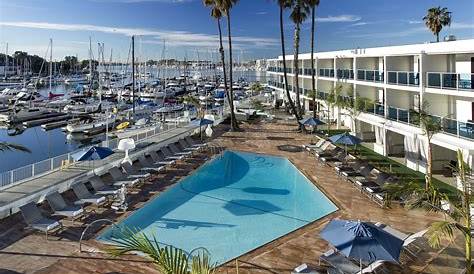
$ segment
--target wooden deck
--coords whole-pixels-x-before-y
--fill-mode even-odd
[[[395,206],[389,209],[382,209],[347,182],[338,177],[331,168],[317,164],[314,158],[304,152],[299,151],[300,145],[310,142],[311,136],[297,133],[294,125],[284,121],[277,121],[270,123],[244,124],[242,132],[225,132],[212,142],[230,149],[264,153],[288,157],[299,169],[339,207],[338,211],[242,256],[238,258],[240,273],[289,273],[296,266],[304,262],[316,266],[320,254],[328,249],[327,243],[318,236],[321,229],[331,219],[336,217],[384,222],[406,233],[412,233],[423,229],[438,216],[421,211],[409,211]],[[157,273],[149,262],[143,262],[143,258],[137,256],[115,259],[97,252],[77,252],[78,236],[83,227],[71,224],[59,237],[46,242],[43,235],[24,230],[20,216],[16,214],[0,224],[0,274],[7,270],[27,273]],[[458,268],[462,263],[461,244],[458,240],[457,245],[446,245],[440,250],[434,250],[428,247],[426,243],[422,242],[422,251],[414,260],[404,256],[402,267],[394,266],[391,273],[458,273]],[[180,164],[155,177],[134,195],[132,211],[142,206],[147,201],[205,162],[207,155],[203,154]],[[107,209],[92,216],[86,222],[105,217],[117,220],[125,218],[130,212],[119,215],[113,214]],[[224,265],[219,269],[219,273],[235,273],[235,260]],[[94,240],[88,240],[85,247],[90,251],[98,251],[99,247]],[[221,126],[215,131],[218,135],[223,132],[225,126]]]

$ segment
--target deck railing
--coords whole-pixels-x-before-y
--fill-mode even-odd
[[[459,73],[437,72],[427,72],[427,87],[431,88],[435,88],[457,90],[474,91],[474,73]]]
[[[419,73],[417,72],[403,71],[388,71],[387,74],[387,83],[390,84],[398,85],[413,86],[419,86]]]
[[[373,70],[358,69],[357,72],[357,80],[364,81],[372,82],[376,82],[380,83],[384,81],[384,73],[383,71]]]

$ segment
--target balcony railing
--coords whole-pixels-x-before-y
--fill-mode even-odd
[[[474,122],[470,121],[471,122],[464,122],[458,121],[454,119],[436,116],[432,115],[433,119],[438,119],[441,125],[441,132],[442,132],[460,137],[469,139],[474,140]]]
[[[474,91],[474,73],[468,74],[470,73],[449,73],[431,72],[427,72],[427,86],[431,88],[450,89],[461,90]]]
[[[337,78],[340,79],[354,79],[354,71],[351,69],[337,69]]]
[[[319,76],[324,77],[334,77],[334,69],[328,68],[320,68],[319,71]]]
[[[357,70],[357,80],[363,81],[374,82],[379,82],[379,83],[384,81],[384,74],[382,71],[372,70]]]
[[[312,76],[312,69],[304,69],[303,71],[303,75]],[[314,70],[315,74],[316,76],[316,70]]]
[[[398,71],[388,71],[387,78],[387,82],[390,84],[400,85],[411,86],[419,86],[419,74],[418,72]]]

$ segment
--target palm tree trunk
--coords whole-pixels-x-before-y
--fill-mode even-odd
[[[312,86],[312,99],[313,113],[313,117],[316,118],[316,92],[315,76],[314,55],[314,39],[315,33],[314,35],[315,27],[315,15],[316,9],[314,5],[312,8],[312,14],[311,35],[311,66]]]
[[[284,38],[284,34],[283,13],[283,9],[280,5],[280,34],[281,44],[283,63],[283,67],[284,83],[284,87],[289,105],[297,120],[299,120],[298,118],[298,114],[293,101],[290,94],[288,87],[287,71],[286,62],[286,55]]]
[[[295,71],[294,72],[294,79],[293,79],[296,95],[296,106],[299,118],[298,119],[301,117],[302,113],[301,102],[300,102],[299,81],[299,66],[298,62],[299,58],[299,52],[300,30],[300,24],[296,22],[295,26],[294,39],[294,64],[293,66]]]
[[[428,142],[427,159],[427,168],[425,178],[425,189],[428,190],[429,190],[432,184],[432,149],[431,140],[432,139],[428,138]]]
[[[470,232],[466,234],[464,234],[465,240],[465,254],[466,270],[466,274],[472,274],[472,239],[470,234],[471,228],[470,208],[469,203],[467,209],[466,213],[470,217],[466,218],[466,223],[465,225],[467,229],[466,230]]]
[[[436,37],[438,43],[439,41],[439,33],[436,33]]]
[[[235,115],[233,115],[233,99],[228,88],[227,77],[225,62],[225,54],[223,46],[222,31],[221,29],[220,18],[217,18],[218,29],[219,39],[219,50],[221,57],[221,61],[223,68],[224,87],[226,92],[229,105],[231,112],[230,119],[231,117],[231,125],[234,124],[233,120],[235,119]]]
[[[235,116],[233,101],[234,96],[233,89],[233,68],[232,49],[231,30],[231,26],[230,11],[228,10],[226,11],[227,23],[228,34],[229,56],[229,88],[232,104],[230,105],[231,109],[231,130],[234,131],[238,129],[238,125]]]

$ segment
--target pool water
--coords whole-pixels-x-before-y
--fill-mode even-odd
[[[203,247],[209,251],[213,260],[220,264],[235,258],[335,211],[337,207],[320,191],[286,158],[250,153],[227,151],[224,154],[209,162],[168,190],[122,221],[117,227],[124,226],[141,231],[149,236],[155,236],[160,243],[177,247],[189,252],[197,248]],[[100,241],[109,241],[114,237],[115,228],[111,227],[98,237]]]

